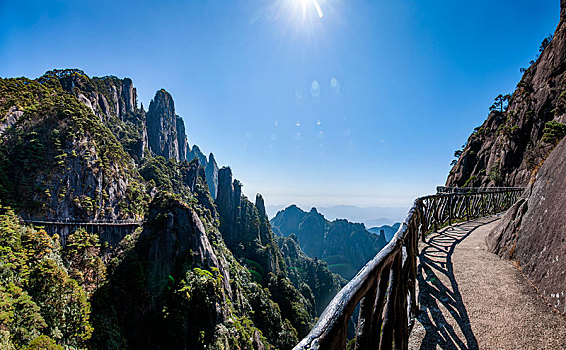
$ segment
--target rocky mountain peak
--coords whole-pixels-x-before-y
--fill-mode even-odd
[[[175,113],[174,103],[170,94],[162,88],[156,92],[155,98],[150,103],[149,109],[146,116],[146,120],[148,136],[149,149],[154,153],[167,159],[173,159],[180,160],[179,151],[179,143],[177,133],[177,117]]]
[[[209,188],[209,191],[213,199],[216,199],[218,188],[218,173],[219,169],[213,154],[211,152],[209,155],[208,161],[205,167],[206,180]]]
[[[266,212],[264,200],[261,194],[258,193],[256,196],[255,205],[258,210],[259,214],[261,218],[265,218],[266,216]]]

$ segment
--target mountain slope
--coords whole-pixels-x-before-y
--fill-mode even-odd
[[[540,56],[525,72],[516,89],[511,96],[507,107],[492,111],[485,122],[470,136],[457,162],[451,170],[446,183],[447,186],[525,186],[530,180],[558,142],[566,133],[566,39],[566,34],[564,18],[564,6],[562,6],[561,20],[551,41],[542,42]]]
[[[324,263],[306,257],[297,245],[287,244],[284,256],[271,230],[261,194],[253,204],[241,192],[240,183],[233,179],[230,168],[219,169],[211,152],[207,159],[196,145],[189,147],[182,120],[175,112],[173,98],[164,90],[158,90],[147,112],[137,105],[136,91],[131,80],[113,77],[91,78],[79,70],[54,70],[35,80],[21,78],[0,80],[0,229],[0,280],[0,348],[24,348],[34,342],[93,348],[180,348],[203,349],[210,348],[289,349],[308,332],[315,319],[344,282],[328,270]],[[112,235],[93,233],[67,227],[50,226],[49,233],[20,226],[16,214],[27,218],[49,220],[143,220],[143,226],[136,230],[129,228]],[[53,298],[53,291],[60,291],[61,299]],[[31,319],[24,319],[23,309]]]
[[[326,262],[331,271],[339,274],[346,279],[350,279],[380,250],[386,245],[385,237],[369,233],[362,224],[351,223],[341,219],[330,222],[314,208],[307,213],[296,206],[292,205],[281,211],[271,221],[275,234],[282,236],[288,236],[295,234],[302,249],[307,255],[319,258]]]
[[[373,227],[366,229],[370,232],[376,234],[383,234],[383,237],[384,235],[386,241],[389,242],[398,230],[400,226],[400,223],[396,223],[390,226],[388,225],[385,225],[377,227]]]
[[[130,158],[109,128],[86,106],[73,96],[65,92],[63,86],[66,82],[65,76],[61,81],[57,72],[49,72],[38,80],[22,78],[0,80],[0,109],[2,130],[0,142],[0,191],[3,204],[13,205],[21,216],[33,218],[126,219],[142,216],[147,202],[145,188],[137,171],[129,160]]]

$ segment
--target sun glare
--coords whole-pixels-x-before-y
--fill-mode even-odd
[[[292,9],[294,9],[294,13],[303,21],[310,19],[313,17],[323,18],[324,14],[318,0],[287,0]]]
[[[302,33],[311,36],[316,32],[320,31],[322,23],[336,17],[335,3],[339,3],[343,0],[272,0],[271,4],[266,7],[258,9],[250,21],[254,24],[257,20],[264,19],[283,22],[286,30],[293,29],[296,34]]]

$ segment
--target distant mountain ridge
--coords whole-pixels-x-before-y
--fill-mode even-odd
[[[383,225],[378,227],[373,227],[366,229],[370,232],[376,234],[381,234],[381,230],[383,233],[388,243],[389,242],[398,230],[401,224],[399,222],[397,223],[396,223],[391,226],[387,225]]]
[[[278,213],[271,221],[273,232],[277,235],[286,237],[292,235],[296,237],[301,248],[307,255],[323,260],[328,264],[329,269],[347,279],[351,278],[373,257],[387,244],[385,236],[368,232],[362,223],[352,223],[343,219],[339,219],[332,221],[328,220],[314,208],[307,213],[295,205],[291,205]]]
[[[409,207],[363,207],[351,205],[337,205],[333,206],[317,207],[317,211],[324,215],[326,219],[331,221],[337,219],[345,219],[351,222],[362,223],[367,227],[390,225],[403,220],[407,213]],[[268,205],[266,208],[267,213],[270,218],[274,218],[277,213],[278,212],[287,206],[282,205]]]

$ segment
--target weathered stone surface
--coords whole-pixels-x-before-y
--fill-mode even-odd
[[[193,145],[192,149],[191,150],[188,154],[187,159],[190,160],[197,158],[202,166],[206,168],[207,164],[207,158],[197,145]]]
[[[223,234],[232,235],[231,228],[235,228],[235,219],[239,216],[239,212],[237,209],[239,206],[240,198],[235,195],[235,191],[234,184],[239,185],[239,183],[232,183],[232,173],[230,167],[224,167],[219,170],[218,177],[218,195],[216,199],[217,209],[219,214],[223,221],[223,225],[227,228],[223,230]]]
[[[162,293],[167,286],[169,281],[168,277],[177,275],[176,270],[185,263],[189,263],[193,266],[209,269],[214,267],[219,269],[223,276],[223,285],[226,291],[231,295],[231,288],[229,282],[228,270],[216,256],[208,239],[203,224],[195,211],[172,199],[157,199],[150,209],[148,223],[140,235],[140,243],[139,252],[142,256],[142,260],[147,261],[148,286],[152,288],[151,294],[158,295]]]
[[[23,111],[18,110],[18,107],[14,106],[10,108],[8,112],[0,122],[0,137],[4,132],[4,131],[15,124],[20,117],[24,115]]]
[[[552,41],[542,52],[534,64],[527,69],[512,96],[506,112],[493,111],[482,125],[470,136],[461,156],[451,171],[446,182],[446,186],[525,186],[550,152],[554,146],[543,139],[545,123],[554,120],[560,122],[566,120],[566,55],[566,11],[564,1],[562,1],[561,18]]]
[[[223,167],[219,172],[218,196],[215,201],[220,219],[220,231],[227,246],[237,258],[248,263],[257,264],[262,267],[260,273],[263,283],[267,280],[269,271],[279,276],[283,271],[283,266],[281,253],[276,245],[267,216],[260,214],[263,199],[260,194],[256,199],[256,205],[252,204],[242,193],[241,189],[242,185],[237,179],[232,180],[232,173],[229,167]]]
[[[527,191],[524,197],[506,213],[500,224],[491,232],[488,238],[488,244],[493,251],[501,256],[517,261],[526,277],[531,280],[550,304],[566,315],[566,214],[564,210],[566,201],[566,139],[564,139],[551,154],[541,168],[536,177],[536,181]]]
[[[158,90],[154,98],[151,102],[146,117],[148,135],[149,149],[157,155],[162,156],[166,159],[174,159],[179,160],[179,146],[177,132],[177,117],[175,113],[174,104],[173,100],[170,94],[163,89]]]
[[[145,111],[137,106],[137,92],[131,79],[127,78],[121,79],[111,76],[89,78],[81,70],[66,70],[58,73],[58,80],[65,91],[74,95],[110,128],[114,135],[122,144],[127,152],[137,161],[141,160],[148,145],[147,132],[145,121]]]
[[[176,123],[177,141],[179,152],[178,156],[180,161],[187,159],[187,155],[189,148],[189,147],[185,130],[185,127],[183,119],[179,116],[177,114],[176,119]]]
[[[211,152],[209,155],[208,161],[205,167],[206,179],[208,185],[209,191],[213,199],[216,199],[218,187],[218,173],[219,169],[213,154]]]

